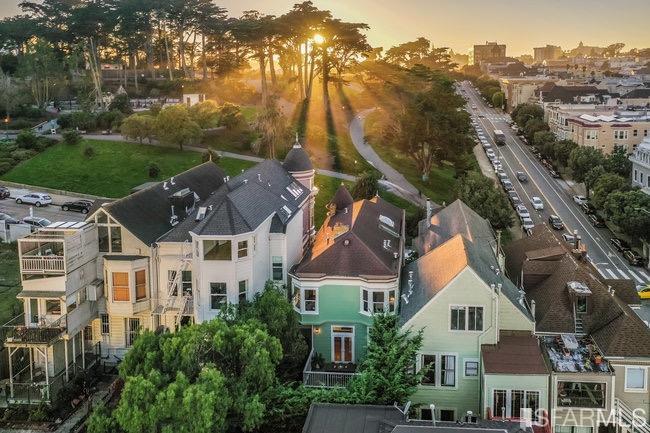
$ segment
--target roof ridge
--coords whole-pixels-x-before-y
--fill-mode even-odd
[[[348,233],[353,236],[363,244],[366,250],[368,250],[373,257],[380,263],[382,267],[386,269],[390,272],[391,272],[392,274],[393,270],[388,268],[384,262],[375,252],[373,248],[369,247],[369,245],[352,230],[348,231]]]

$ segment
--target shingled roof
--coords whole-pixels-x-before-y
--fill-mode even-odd
[[[617,356],[650,357],[650,330],[634,312],[626,302],[634,299],[625,283],[609,280],[604,280],[591,264],[572,255],[569,244],[561,240],[545,225],[538,225],[533,230],[532,236],[515,241],[505,248],[507,270],[509,275],[518,277],[518,282],[524,289],[529,301],[535,300],[536,331],[552,333],[574,333],[575,329],[573,302],[569,296],[567,285],[571,282],[578,282],[590,289],[589,307],[583,320],[585,333],[590,334],[606,356]],[[622,290],[621,297],[612,289],[615,286]],[[565,251],[561,254],[557,254],[560,248]]]
[[[594,86],[583,85],[581,86],[563,86],[552,83],[547,83],[535,92],[538,97],[541,93],[542,100],[546,101],[560,101],[563,103],[574,103],[579,96],[595,95],[601,97],[610,93],[607,90],[598,88]]]
[[[330,276],[374,278],[397,277],[401,265],[404,222],[404,211],[378,197],[374,197],[370,200],[360,200],[342,208],[337,208],[335,213],[330,213],[317,233],[313,244],[308,253],[292,273],[298,277],[313,278]]]
[[[206,162],[179,174],[163,182],[159,182],[123,198],[103,205],[104,209],[125,228],[145,244],[149,246],[174,227],[170,223],[171,209],[169,197],[175,193],[187,188],[197,195],[200,202],[204,201],[216,190],[224,184],[226,175],[224,171],[212,162]]]
[[[409,302],[400,303],[400,314],[402,323],[406,322],[465,268],[469,267],[488,285],[501,285],[502,293],[527,317],[531,317],[529,311],[523,303],[518,289],[504,274],[499,265],[495,252],[496,242],[489,223],[461,201],[457,200],[433,215],[429,221],[424,220],[419,223],[419,236],[414,241],[418,250],[424,253],[419,259],[407,265],[402,273],[402,293],[413,292],[408,296]]]

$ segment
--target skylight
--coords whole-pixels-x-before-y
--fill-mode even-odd
[[[301,195],[303,191],[302,187],[297,184],[296,182],[292,182],[291,184],[286,187],[287,191],[296,199]]]

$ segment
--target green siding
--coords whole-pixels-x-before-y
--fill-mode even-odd
[[[358,364],[362,360],[365,355],[367,343],[368,326],[361,324],[349,322],[327,322],[317,327],[320,329],[320,334],[317,335],[313,332],[313,347],[315,352],[322,354],[326,362],[332,362],[332,349],[331,330],[332,326],[354,326],[354,362]]]
[[[504,374],[486,374],[484,378],[483,404],[484,408],[490,408],[491,412],[494,413],[493,402],[493,390],[511,390],[540,391],[540,409],[548,410],[548,397],[549,375],[526,375]]]

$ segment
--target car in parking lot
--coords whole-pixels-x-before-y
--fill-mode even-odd
[[[593,226],[599,228],[605,227],[605,221],[595,213],[591,213],[590,215],[589,213],[589,219]]]
[[[80,212],[84,214],[88,213],[93,204],[93,202],[89,200],[79,200],[75,201],[70,201],[65,203],[60,207],[64,211],[73,211]]]
[[[634,251],[632,250],[627,250],[623,252],[623,257],[627,260],[630,265],[635,266],[645,266],[645,259],[640,255]]]
[[[561,218],[556,215],[550,215],[548,219],[549,225],[554,229],[558,230],[562,230],[564,229],[564,225],[561,219]]]
[[[530,214],[527,208],[522,204],[516,206],[515,210],[517,214],[520,218],[530,218]]]
[[[525,218],[521,218],[521,220],[522,228],[527,231],[529,230],[533,230],[531,229],[534,228],[534,224],[531,218],[529,218],[523,217]]]
[[[616,237],[614,237],[610,239],[610,241],[615,248],[620,252],[623,252],[630,249],[630,247],[628,243],[623,240]]]
[[[48,219],[40,217],[33,216],[29,216],[24,218],[23,218],[22,222],[31,226],[33,232],[37,229],[49,226],[52,223]]]
[[[585,203],[588,201],[586,197],[581,195],[573,195],[573,200],[576,204],[581,205],[584,203]]]
[[[4,186],[0,186],[0,199],[5,199],[10,197],[10,192],[8,188]]]
[[[52,203],[52,199],[48,194],[42,193],[28,193],[16,197],[16,203],[19,204],[25,203],[26,204],[32,204],[37,207],[46,206]]]
[[[544,204],[542,200],[538,197],[537,196],[533,196],[531,199],[531,203],[534,209],[537,210],[543,210],[544,208]]]
[[[524,172],[520,171],[517,171],[516,174],[517,179],[521,182],[526,182],[528,181],[528,177],[527,176]]]

